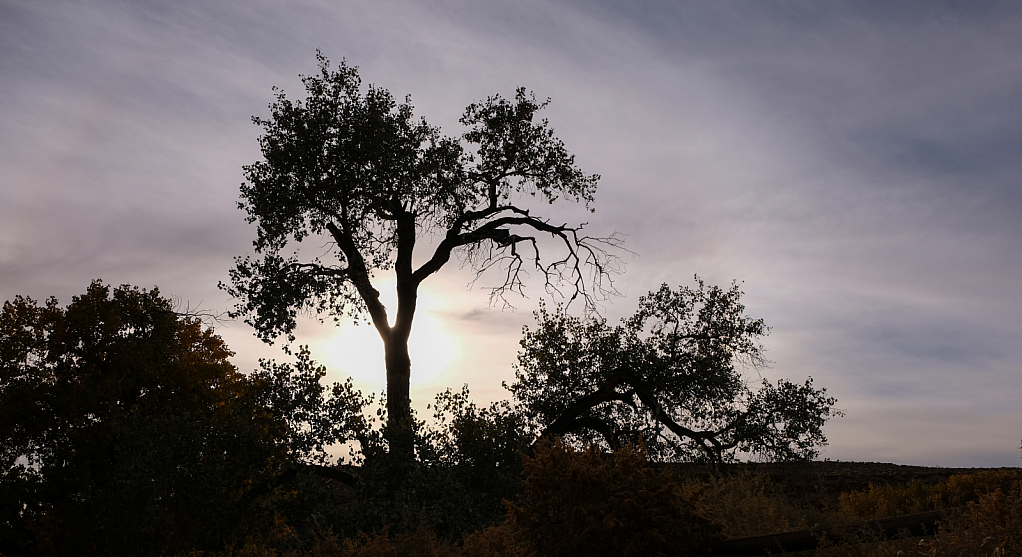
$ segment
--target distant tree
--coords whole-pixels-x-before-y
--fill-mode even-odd
[[[278,91],[269,119],[253,118],[265,131],[260,140],[264,160],[246,167],[239,206],[258,227],[254,248],[260,259],[238,257],[225,289],[240,301],[231,316],[244,316],[265,341],[285,334],[292,341],[298,313],[307,311],[341,320],[366,314],[384,342],[387,377],[387,436],[391,453],[411,458],[414,446],[409,395],[411,365],[408,347],[420,284],[457,256],[479,273],[494,269],[501,277],[491,292],[491,300],[522,289],[528,270],[540,274],[548,291],[560,291],[591,306],[604,287],[603,278],[613,270],[604,247],[616,244],[615,238],[592,238],[581,234],[582,226],[559,225],[532,214],[522,201],[524,194],[551,203],[563,197],[590,206],[599,176],[584,174],[544,120],[536,120],[536,113],[547,105],[519,88],[512,102],[497,96],[468,106],[460,121],[470,129],[459,140],[442,135],[438,129],[413,118],[409,100],[399,105],[387,90],[371,86],[363,95],[357,69],[343,63],[334,71],[320,53],[320,75],[302,77],[308,98],[293,102]],[[392,319],[372,281],[379,271],[394,271],[398,307]],[[415,244],[433,239],[439,240],[423,262],[415,263]],[[562,250],[558,256],[540,259],[542,242],[550,240]],[[300,255],[300,243],[312,239],[312,257]]]
[[[740,369],[743,365],[758,369],[766,365],[758,339],[769,332],[762,320],[746,317],[737,285],[728,290],[706,286],[697,277],[698,287],[673,290],[666,285],[640,298],[638,312],[614,328],[601,319],[581,319],[567,315],[560,307],[552,314],[542,307],[537,314],[537,329],[526,328],[516,372],[517,380],[509,388],[541,437],[565,436],[583,447],[595,442],[612,449],[643,438],[650,456],[663,460],[733,461],[738,451],[773,460],[811,459],[818,454],[817,447],[827,442],[821,429],[828,417],[836,413],[825,389],[813,389],[811,378],[801,385],[788,382],[749,381]]]
[[[176,315],[170,302],[155,289],[148,291],[123,286],[115,289],[96,282],[64,308],[53,297],[43,304],[22,296],[5,303],[0,318],[0,553],[8,555],[125,555],[170,554],[193,549],[217,549],[242,518],[241,496],[255,484],[277,477],[299,459],[310,459],[316,448],[303,409],[317,396],[308,378],[320,379],[315,368],[300,374],[274,367],[246,377],[227,360],[232,355],[221,339],[197,320]],[[290,395],[273,395],[273,381],[287,383]]]

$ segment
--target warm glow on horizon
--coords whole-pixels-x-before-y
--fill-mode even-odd
[[[340,325],[336,333],[319,342],[314,353],[326,366],[332,381],[341,381],[348,376],[376,393],[386,388],[386,374],[383,343],[374,326],[366,321],[358,325],[348,322]],[[455,335],[451,333],[436,314],[443,306],[442,300],[433,294],[425,287],[420,287],[416,311],[409,341],[409,349],[411,361],[411,387],[428,385],[437,381],[460,354],[460,348]],[[374,281],[392,323],[397,307],[394,280],[388,278]]]

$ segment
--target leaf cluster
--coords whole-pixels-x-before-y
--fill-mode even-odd
[[[423,120],[414,121],[410,102],[398,103],[387,90],[370,86],[363,96],[357,69],[343,64],[332,72],[328,61],[319,54],[320,74],[302,77],[308,96],[305,101],[291,101],[278,89],[275,102],[270,105],[271,118],[252,118],[265,131],[259,141],[265,159],[244,168],[247,182],[242,185],[239,207],[249,213],[248,221],[259,224],[255,247],[259,252],[280,250],[290,238],[299,242],[311,234],[324,233],[329,222],[344,226],[355,244],[374,248],[370,259],[374,265],[384,265],[390,255],[396,217],[405,210],[442,220],[452,197],[451,190],[459,180],[456,162],[461,155],[461,148]]]
[[[329,449],[355,440],[368,446],[373,424],[366,412],[374,403],[374,395],[363,396],[362,392],[354,388],[351,377],[343,383],[334,383],[329,389],[321,381],[326,374],[326,368],[313,361],[308,346],[301,346],[294,356],[294,362],[277,363],[273,360],[259,360],[260,368],[251,375],[265,386],[260,392],[259,403],[285,424],[280,441],[288,448],[290,458],[298,462],[322,465],[332,464]]]

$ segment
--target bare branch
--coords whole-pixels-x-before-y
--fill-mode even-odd
[[[197,320],[207,327],[221,326],[226,322],[232,322],[237,320],[230,317],[229,312],[225,311],[218,311],[201,309],[202,300],[193,308],[189,302],[185,302],[182,309],[182,302],[179,296],[172,296],[172,305],[174,314],[183,319],[193,320]]]
[[[528,212],[512,205],[475,212],[474,216],[482,218],[508,212],[514,213],[489,220],[470,231],[458,232],[460,227],[475,219],[464,218],[455,223],[445,239],[437,248],[432,259],[421,266],[415,273],[416,279],[420,281],[443,266],[456,248],[465,248],[466,260],[476,273],[473,284],[490,269],[499,268],[504,271],[504,280],[498,285],[490,288],[491,303],[498,299],[510,306],[504,294],[511,292],[523,295],[525,273],[523,269],[526,259],[532,260],[532,266],[543,278],[544,291],[569,299],[569,304],[581,297],[587,312],[594,311],[599,301],[616,292],[611,275],[619,273],[622,265],[618,256],[611,252],[622,249],[622,240],[616,235],[602,238],[580,235],[579,231],[585,226],[553,225],[548,221],[529,216]],[[560,244],[564,256],[548,262],[543,259],[537,237],[511,233],[516,226],[547,234]],[[531,245],[531,253],[523,254],[517,246],[522,243]]]

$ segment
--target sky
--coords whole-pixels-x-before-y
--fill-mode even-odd
[[[472,2],[466,1],[200,0],[0,0],[0,300],[20,295],[68,302],[93,280],[158,289],[183,305],[221,312],[234,304],[218,287],[237,255],[251,254],[255,231],[237,208],[243,166],[260,160],[254,116],[267,116],[275,85],[291,98],[303,97],[299,75],[316,73],[316,51],[359,68],[363,81],[411,98],[417,113],[449,135],[460,136],[463,107],[494,94],[512,96],[519,85],[553,100],[544,114],[584,172],[602,175],[592,215],[570,203],[536,208],[557,222],[585,222],[593,234],[621,233],[625,239],[624,272],[614,279],[621,296],[606,300],[601,313],[612,323],[634,312],[639,296],[664,284],[692,286],[695,274],[711,285],[740,281],[748,313],[772,328],[763,342],[772,365],[762,376],[824,386],[846,415],[828,422],[822,458],[952,467],[1020,466],[1022,430],[1022,70],[1022,4],[1008,1],[560,1]],[[437,391],[467,383],[480,403],[506,397],[500,382],[513,380],[518,341],[545,293],[532,283],[513,310],[489,305],[486,290],[454,264],[426,281],[412,339],[413,403],[422,409]],[[297,340],[328,366],[330,382],[353,375],[363,391],[382,390],[382,346],[367,327],[325,325],[303,321]],[[288,359],[278,345],[266,346],[240,320],[217,326],[244,372],[262,358]]]

